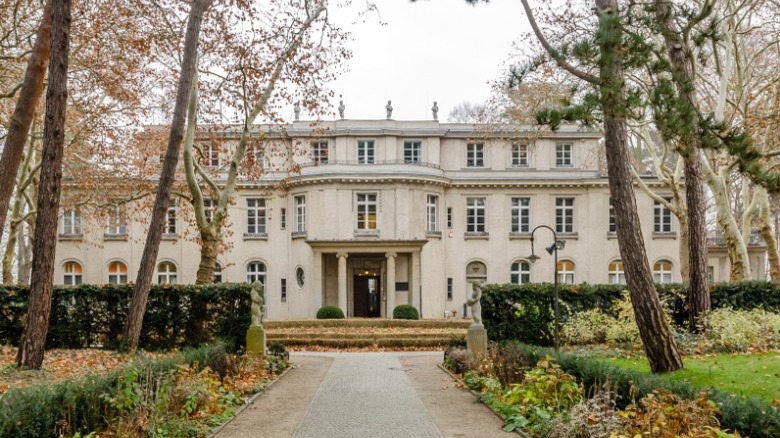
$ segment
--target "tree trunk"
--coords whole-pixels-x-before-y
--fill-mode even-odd
[[[51,17],[52,29],[52,37],[49,67],[49,82],[46,99],[46,108],[40,185],[38,194],[36,224],[37,235],[33,252],[33,270],[28,305],[28,312],[17,358],[17,366],[40,370],[42,364],[50,314],[58,215],[62,174],[62,166],[67,98],[67,78],[69,55],[69,35],[71,19],[70,9],[71,5],[70,0],[58,0],[53,4]]]
[[[689,226],[687,213],[687,209],[685,215],[677,215],[680,226],[679,254],[680,264],[680,272],[682,281],[686,283],[690,281],[690,245]]]
[[[19,246],[18,251],[18,273],[17,284],[29,285],[30,281],[30,275],[32,260],[32,243],[31,239],[26,239],[25,232],[23,224],[17,237]],[[27,225],[28,229],[27,234],[31,236],[32,235],[31,228],[28,223]]]
[[[23,82],[10,124],[0,160],[0,231],[4,228],[6,218],[12,192],[24,151],[27,138],[37,105],[43,90],[43,84],[50,55],[51,39],[51,0],[47,0],[36,36],[36,40],[29,59]]]
[[[672,20],[672,11],[668,2],[655,0],[656,20],[660,25],[674,73],[673,77],[676,83],[678,92],[686,106],[687,113],[698,126],[689,127],[689,132],[681,136],[683,140],[681,151],[685,161],[685,177],[686,199],[689,221],[689,308],[689,329],[698,332],[698,321],[710,311],[710,296],[707,272],[706,200],[704,194],[700,155],[700,139],[699,114],[693,103],[695,98],[693,85],[694,81],[692,67],[687,53],[688,49],[680,31]]]
[[[750,279],[750,267],[746,244],[743,240],[729,203],[728,192],[723,176],[715,174],[711,169],[707,173],[707,182],[714,199],[716,210],[716,218],[722,234],[729,258],[730,264],[730,272],[729,279],[732,281],[741,281]]]
[[[220,241],[219,235],[214,233],[212,227],[202,229],[200,234],[201,238],[201,253],[200,264],[196,276],[196,284],[209,284],[213,283],[214,271],[217,262],[217,258]]]
[[[760,186],[756,186],[757,195],[759,199],[759,229],[766,246],[769,264],[771,280],[776,281],[780,280],[780,254],[778,250],[776,234],[772,226],[772,220],[770,214],[770,206],[768,194],[765,188]]]
[[[622,30],[617,0],[595,0],[599,21],[600,75],[601,105],[604,112],[605,142],[610,190],[615,211],[619,247],[631,299],[639,331],[653,373],[672,371],[681,368],[683,364],[664,314],[654,283],[647,257],[634,195],[627,138],[627,128],[625,118],[627,111],[624,93],[624,75],[621,63],[622,49]]]
[[[139,268],[128,315],[128,319],[125,329],[123,345],[127,351],[133,352],[137,349],[144,315],[153,276],[170,195],[182,142],[190,88],[197,65],[197,49],[201,25],[204,13],[210,6],[213,0],[193,0],[188,20],[182,64],[170,133],[166,153],[160,178],[147,239]]]

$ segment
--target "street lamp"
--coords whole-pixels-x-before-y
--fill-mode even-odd
[[[540,228],[545,228],[549,230],[553,233],[553,244],[544,249],[551,255],[554,255],[554,341],[554,346],[556,353],[559,349],[559,342],[560,338],[559,329],[559,302],[558,279],[558,250],[563,249],[566,241],[558,240],[557,235],[554,229],[546,225],[537,225],[531,233],[531,241],[532,253],[527,258],[530,263],[533,264],[541,258],[534,253],[534,233]]]

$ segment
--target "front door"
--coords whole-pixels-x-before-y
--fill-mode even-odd
[[[381,301],[380,290],[380,276],[355,276],[354,278],[354,309],[353,316],[358,317],[380,317],[380,305]]]

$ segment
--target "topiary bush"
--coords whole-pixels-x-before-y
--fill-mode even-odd
[[[339,307],[333,306],[322,306],[318,311],[316,315],[316,319],[344,319],[345,317],[344,313]]]
[[[419,319],[419,314],[416,308],[410,305],[406,304],[402,304],[395,307],[393,311],[393,318],[398,319],[415,320]]]

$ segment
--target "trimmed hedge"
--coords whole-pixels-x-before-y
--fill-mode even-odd
[[[335,306],[322,306],[318,311],[316,315],[316,319],[344,319],[345,317],[344,313],[339,307]]]
[[[554,285],[549,283],[531,283],[527,284],[491,284],[483,286],[483,293],[481,301],[483,322],[492,341],[514,340],[535,345],[550,346],[554,344]],[[713,308],[728,307],[739,309],[763,308],[772,312],[780,312],[780,283],[760,281],[720,283],[713,285],[711,299]],[[628,288],[624,285],[601,285],[577,284],[573,285],[559,285],[559,303],[561,323],[565,322],[572,314],[596,308],[609,315],[614,302],[621,298],[623,291]],[[658,294],[669,308],[676,325],[685,326],[688,318],[687,286],[682,284],[657,284]]]
[[[224,340],[232,349],[245,347],[245,338],[251,317],[250,285],[243,283],[235,284],[221,283],[210,285],[156,285],[151,288],[140,339],[140,347],[149,350],[167,349],[195,346],[217,339]],[[51,313],[46,348],[76,348],[95,347],[116,348],[120,345],[122,333],[127,316],[129,303],[132,296],[132,285],[81,285],[77,286],[54,286]],[[20,339],[27,310],[28,286],[0,286],[0,343],[17,345]]]
[[[721,411],[721,428],[735,430],[754,438],[773,437],[780,436],[780,407],[772,406],[757,397],[746,397],[715,388],[698,388],[689,382],[672,382],[664,380],[660,376],[622,368],[595,357],[586,357],[570,353],[561,352],[556,354],[552,349],[519,343],[517,347],[527,355],[533,364],[547,356],[554,357],[563,370],[573,375],[584,384],[586,394],[592,390],[601,387],[606,381],[618,397],[617,402],[619,408],[623,408],[632,401],[637,401],[657,388],[671,391],[686,399],[695,399],[701,389],[707,389],[708,398],[716,403]]]
[[[393,318],[396,319],[415,320],[419,319],[419,314],[416,308],[410,305],[406,304],[396,306],[393,310]]]

